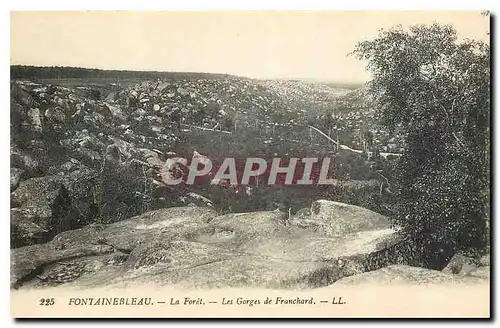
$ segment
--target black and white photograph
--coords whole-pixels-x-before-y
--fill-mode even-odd
[[[16,11],[10,12],[10,274],[11,312],[13,317],[300,317],[345,318],[370,317],[461,317],[490,318],[491,190],[491,13],[487,9],[474,11]]]

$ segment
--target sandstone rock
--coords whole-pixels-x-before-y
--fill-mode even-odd
[[[490,266],[490,254],[487,254],[483,256],[479,259],[479,265],[482,266]]]
[[[26,175],[31,176],[39,174],[43,171],[43,166],[42,162],[44,158],[38,154],[35,153],[30,149],[26,147],[20,147],[15,140],[11,140],[10,151],[10,159],[11,167],[22,169],[26,171]]]
[[[109,141],[113,143],[112,144],[107,146],[109,152],[110,151],[112,150],[109,148],[115,148],[118,153],[119,157],[123,159],[123,160],[127,160],[133,157],[132,153],[131,153],[134,149],[134,145],[131,143],[117,137],[112,136],[108,136]]]
[[[71,138],[61,140],[60,143],[63,148],[74,158],[80,161],[89,166],[94,166],[98,165],[101,158],[101,154],[103,154],[105,150],[105,145],[94,133],[90,132],[86,129],[80,131],[76,131]]]
[[[79,170],[66,175],[55,175],[29,179],[20,183],[18,187],[11,195],[11,204],[16,208],[11,210],[12,247],[16,247],[38,243],[45,242],[59,232],[76,228],[86,223],[88,218],[96,216],[93,190],[95,175],[92,170]]]
[[[37,214],[36,209],[28,208],[12,208],[10,212],[11,230],[10,234],[11,248],[21,247],[20,246],[42,243],[46,241],[46,236],[48,233],[47,223],[42,220],[50,220],[50,218],[44,217],[40,220],[39,215],[44,213],[39,210]],[[50,215],[50,213],[44,215]]]
[[[76,149],[72,152],[72,156],[78,158],[85,163],[86,163],[90,166],[94,167],[100,164],[102,159],[101,154],[99,151],[85,147],[80,147]]]
[[[134,148],[130,149],[133,154],[132,156],[135,158],[147,163],[152,166],[156,166],[161,167],[165,162],[165,157],[160,154],[156,151],[144,148],[132,149]]]
[[[383,285],[393,285],[397,284],[412,285],[419,285],[423,284],[428,285],[437,284],[441,285],[448,284],[461,284],[480,283],[484,281],[483,279],[477,277],[457,275],[446,273],[440,271],[404,265],[392,265],[370,272],[366,272],[361,274],[355,275],[338,280],[333,286],[338,285],[361,285],[363,284],[372,286]]]
[[[58,174],[63,175],[73,172],[80,169],[90,169],[81,162],[75,159],[71,158],[69,158],[69,160],[63,163],[52,166],[47,170],[47,175],[54,175]]]
[[[479,278],[488,279],[490,278],[490,274],[491,268],[488,264],[488,266],[483,266],[471,271],[466,274],[466,276],[478,277]]]
[[[38,104],[36,101],[28,91],[25,87],[19,84],[17,84],[11,87],[11,98],[25,108],[29,108],[35,106],[35,108]]]
[[[106,96],[105,100],[110,102],[114,102],[117,98],[117,94],[115,92],[111,92]]]
[[[32,108],[28,110],[28,116],[30,120],[31,128],[32,128],[34,132],[39,132],[39,133],[43,131],[42,122],[39,108]]]
[[[196,207],[186,207],[184,208],[170,208],[150,212],[115,223],[106,225],[94,224],[88,225],[79,229],[62,232],[48,243],[22,247],[11,250],[12,267],[11,272],[11,283],[17,286],[24,282],[32,272],[43,272],[45,267],[57,261],[66,259],[69,264],[82,261],[82,257],[89,255],[96,255],[95,252],[108,253],[113,251],[129,253],[139,246],[143,247],[158,240],[166,241],[180,235],[184,234],[205,224],[217,214],[213,210]],[[119,265],[124,261],[115,261],[114,265]]]
[[[347,233],[379,229],[385,229],[390,228],[390,221],[385,217],[377,213],[361,207],[342,203],[324,200],[319,200],[314,202],[311,206],[310,215],[304,211],[299,215],[295,215],[291,221],[295,225],[302,228],[321,232],[328,236],[343,235]]]
[[[29,140],[28,138],[22,142],[23,146],[17,146],[15,142],[11,146],[10,154],[11,166],[17,168],[24,170],[23,179],[40,176],[44,175],[48,167],[52,165],[56,159],[51,154],[50,145],[48,145],[42,140]],[[25,144],[29,141],[29,144]]]
[[[191,192],[189,192],[180,197],[180,201],[183,203],[188,203],[192,204],[196,206],[213,206],[213,202],[209,199],[205,197],[198,194]]]
[[[219,216],[209,208],[189,207],[169,208],[146,213],[123,221],[107,225],[92,225],[59,234],[49,244],[55,248],[74,249],[83,244],[88,245],[108,244],[121,253],[130,254],[123,265],[104,265],[91,272],[87,271],[80,274],[66,274],[70,285],[85,288],[89,286],[124,286],[143,283],[174,284],[190,287],[249,287],[282,288],[308,288],[328,285],[343,277],[379,268],[396,260],[391,255],[395,231],[388,229],[355,232],[341,236],[330,237],[287,224],[287,214],[277,211],[270,211],[247,213],[236,213]],[[45,263],[41,254],[38,263]],[[64,262],[71,263],[77,259]]]
[[[13,167],[10,171],[10,188],[11,192],[13,191],[17,188],[20,181],[22,175],[24,171],[21,169]]]
[[[308,288],[328,285],[340,278],[383,265],[386,261],[383,243],[385,239],[392,235],[394,231],[381,231],[361,232],[337,238],[330,238],[295,228],[287,228],[283,222],[286,214],[277,212],[257,212],[251,213],[231,214],[214,218],[208,226],[187,236],[186,240],[174,240],[158,254],[150,250],[143,253],[144,258],[141,263],[152,263],[147,260],[148,255],[153,254],[155,259],[165,259],[118,277],[110,283],[118,285],[151,281],[160,284],[177,284],[189,287],[253,287],[276,288]]]
[[[96,150],[100,150],[105,148],[105,144],[93,133],[88,131],[87,129],[83,129],[75,132],[72,138],[63,140],[62,139],[61,144],[69,150],[71,150],[80,147],[86,147],[90,149]]]
[[[173,238],[172,236],[179,236],[206,224],[209,220],[216,216],[216,212],[209,208],[191,207],[171,207],[152,211],[114,223],[103,225],[89,225],[76,230],[66,231],[58,235],[53,239],[52,243],[62,243],[68,247],[82,243],[89,242],[95,243],[101,239],[105,240],[116,248],[122,250],[130,251],[142,244],[150,241],[153,242],[156,236],[171,236],[169,238]]]
[[[476,269],[479,265],[479,261],[475,259],[458,254],[455,254],[451,259],[446,267],[441,271],[446,273],[457,274],[463,275]]]
[[[119,106],[115,106],[107,103],[103,105],[103,115],[108,116],[112,116],[120,120],[126,120],[126,117],[124,113]]]
[[[45,117],[49,119],[51,121],[57,123],[63,123],[66,121],[66,117],[65,112],[58,108],[48,108],[45,112]]]
[[[108,245],[101,245],[83,244],[67,249],[59,249],[50,243],[42,244],[22,247],[11,250],[11,287],[15,288],[21,285],[24,280],[31,278],[35,275],[43,271],[44,267],[59,261],[70,260],[74,258],[99,255],[113,252],[113,248]]]

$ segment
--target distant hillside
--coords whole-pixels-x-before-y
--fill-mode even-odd
[[[253,79],[224,74],[185,72],[164,72],[106,70],[69,67],[11,66],[11,80],[30,80],[37,83],[58,85],[78,89],[90,87],[95,94],[91,97],[105,99],[110,94],[116,94],[145,83],[161,81],[172,84],[167,88],[174,90],[178,88],[188,90],[192,96],[175,101],[169,97],[159,100],[158,104],[168,112],[182,111],[183,123],[187,123],[232,130],[238,126],[240,135],[242,126],[252,125],[254,131],[250,134],[254,137],[264,133],[266,139],[270,131],[284,138],[303,139],[304,126],[313,125],[344,144],[360,150],[363,146],[363,134],[370,132],[373,136],[373,143],[383,151],[400,152],[401,144],[377,124],[376,112],[366,90],[366,84],[354,89],[358,85],[294,79]],[[131,104],[123,103],[119,105],[127,107]]]
[[[56,79],[79,78],[105,78],[128,79],[143,79],[184,80],[194,80],[203,78],[218,79],[227,79],[242,78],[233,75],[225,74],[204,73],[194,72],[172,72],[150,71],[116,70],[109,70],[93,69],[77,67],[64,67],[54,66],[48,67],[16,65],[11,65],[11,79]]]

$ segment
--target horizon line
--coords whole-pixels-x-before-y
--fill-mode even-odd
[[[243,75],[239,75],[234,73],[220,72],[187,71],[177,71],[141,69],[107,68],[63,65],[45,65],[23,64],[10,64],[11,68],[16,66],[19,67],[48,68],[73,68],[91,70],[125,72],[150,73],[179,73],[196,74],[219,75],[226,75],[237,78],[256,80],[282,80],[291,81],[296,80],[314,82],[316,82],[346,84],[358,84],[362,85],[370,81],[366,80],[361,81],[349,80],[342,81],[325,79],[326,78],[306,77],[286,77],[282,76],[274,77],[252,77]]]

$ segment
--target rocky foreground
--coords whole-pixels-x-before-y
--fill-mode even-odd
[[[489,280],[489,263],[476,263],[479,267],[460,272],[467,262],[463,259],[454,265],[453,272],[448,273],[411,266],[411,255],[403,252],[404,242],[391,227],[387,218],[376,213],[356,206],[323,200],[314,202],[310,209],[292,217],[278,211],[268,211],[219,215],[210,208],[193,206],[167,208],[149,212],[115,223],[103,225],[94,224],[61,233],[48,243],[25,246],[11,250],[11,288],[37,288],[55,286],[86,288],[93,287],[125,287],[143,284],[174,285],[190,288],[252,287],[259,288],[290,289],[315,288],[336,284],[356,284],[371,283],[388,284],[399,282],[410,284],[455,283],[483,283]]]

